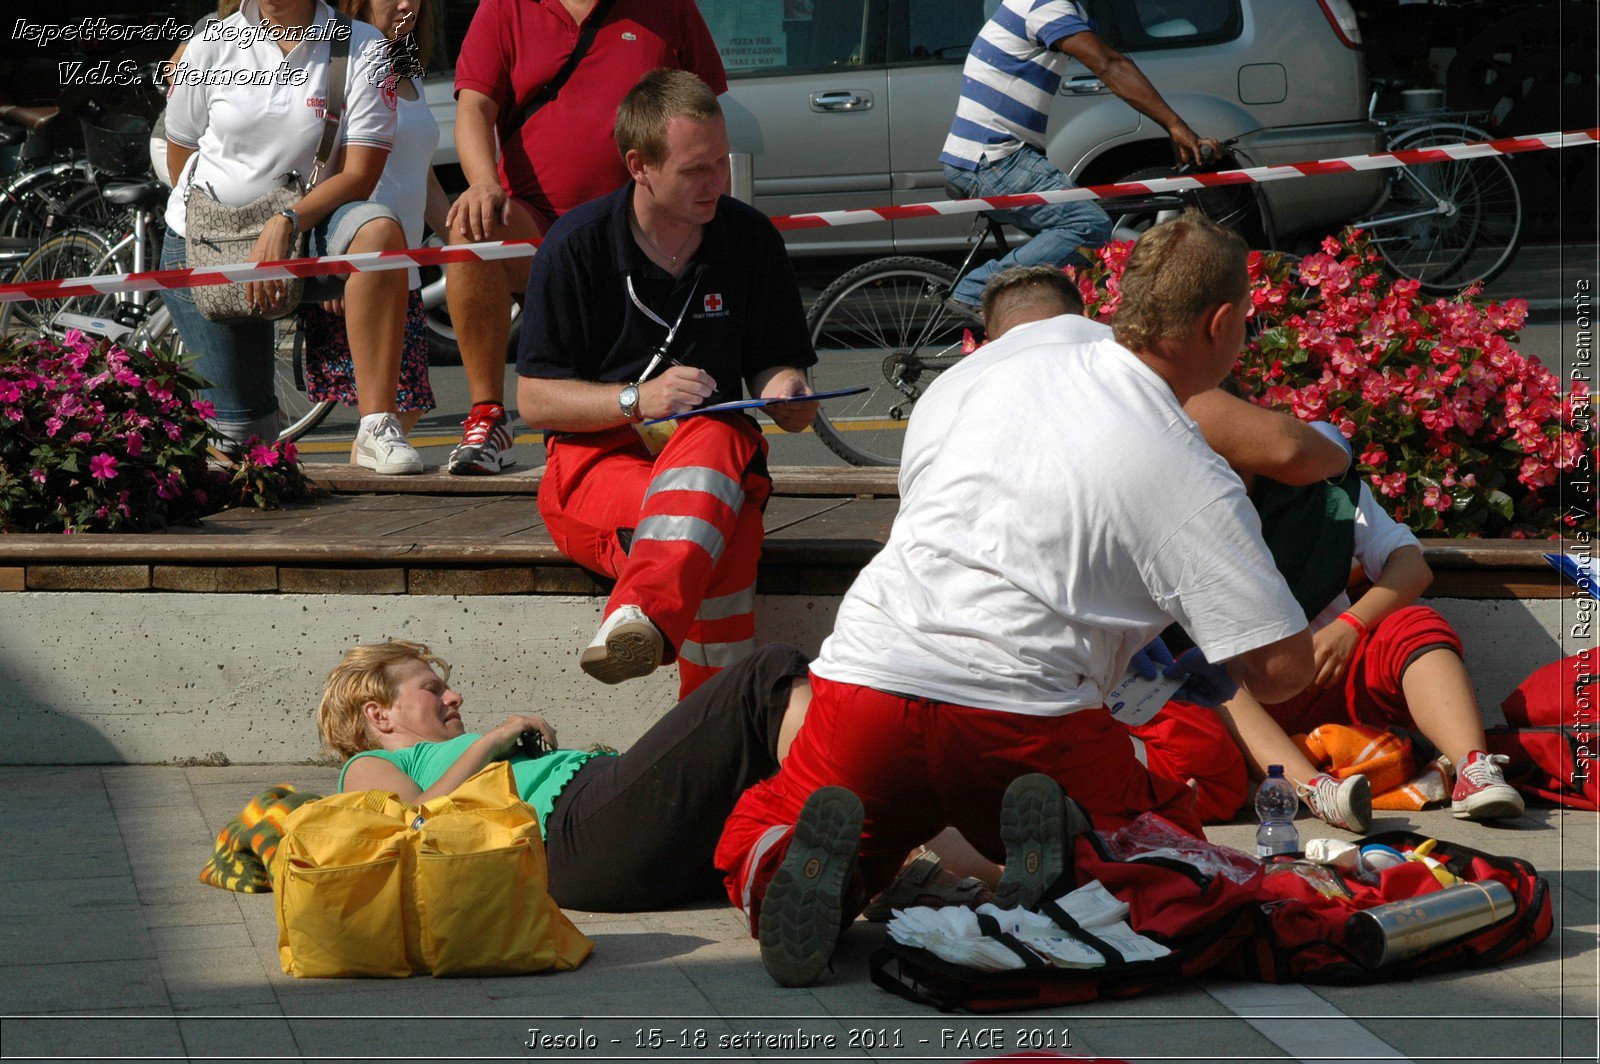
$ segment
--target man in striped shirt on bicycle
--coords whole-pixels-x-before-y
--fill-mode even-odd
[[[1199,137],[1168,104],[1132,60],[1101,39],[1081,0],[1003,0],[974,41],[964,65],[962,94],[941,156],[947,184],[953,195],[976,198],[1074,188],[1073,181],[1043,154],[1049,110],[1070,60],[1074,58],[1122,100],[1166,129],[1181,162],[1196,163],[1221,152],[1217,141]],[[997,219],[1027,232],[1034,238],[1002,258],[972,270],[958,285],[951,299],[976,314],[984,285],[995,272],[1014,266],[1081,263],[1086,260],[1083,249],[1101,246],[1111,238],[1111,219],[1092,201],[990,212]]]

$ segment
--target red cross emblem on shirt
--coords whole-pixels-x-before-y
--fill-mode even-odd
[[[718,311],[722,308],[723,302],[721,295],[717,293],[711,293],[704,296],[704,308],[707,313],[714,313]]]

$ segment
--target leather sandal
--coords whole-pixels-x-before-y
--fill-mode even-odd
[[[890,886],[869,904],[862,914],[865,919],[874,922],[888,922],[893,910],[914,907],[940,908],[950,906],[975,907],[994,900],[993,894],[983,881],[975,877],[957,878],[952,874],[944,872],[941,859],[933,851],[923,848],[915,857],[904,865]]]

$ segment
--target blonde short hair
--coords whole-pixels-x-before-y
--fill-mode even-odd
[[[1190,209],[1177,218],[1153,227],[1141,236],[1128,259],[1120,281],[1120,302],[1112,321],[1116,342],[1133,351],[1150,352],[1159,341],[1183,338],[1198,319],[1219,305],[1239,303],[1248,291],[1248,246],[1237,233],[1224,229],[1199,212]]]
[[[321,741],[328,750],[346,759],[378,745],[368,729],[362,707],[369,702],[392,706],[399,692],[394,669],[408,661],[420,661],[438,671],[447,683],[450,672],[449,664],[432,653],[426,644],[396,639],[384,643],[358,645],[349,649],[327,678],[317,714],[317,724]]]
[[[652,165],[659,164],[667,156],[667,129],[671,119],[681,117],[697,121],[707,121],[723,116],[715,94],[703,80],[688,71],[664,68],[646,73],[625,96],[618,108],[613,134],[620,154],[625,157],[630,150],[637,150],[644,161]]]

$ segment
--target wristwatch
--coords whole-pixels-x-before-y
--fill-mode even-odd
[[[296,211],[292,208],[284,208],[277,212],[279,216],[285,217],[291,222],[292,230],[291,236],[298,234],[301,230],[300,220]]]
[[[640,393],[637,384],[627,384],[620,393],[618,400],[622,414],[628,419],[635,422],[642,420],[639,410]]]

